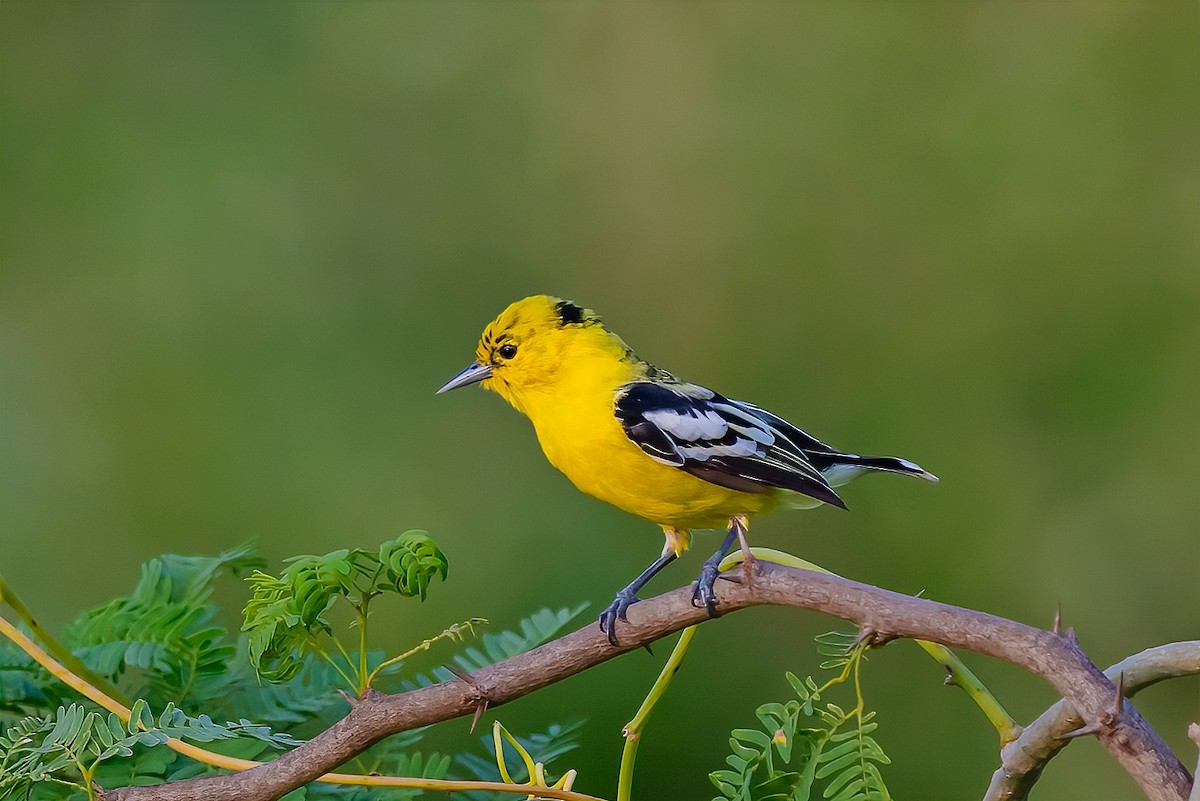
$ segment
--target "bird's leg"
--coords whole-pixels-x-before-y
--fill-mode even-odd
[[[711,617],[717,617],[716,605],[717,601],[714,588],[715,581],[720,572],[719,565],[732,547],[735,540],[744,539],[745,518],[741,516],[731,517],[729,530],[720,548],[704,562],[701,572],[697,580],[692,600],[693,606],[704,606]]]
[[[617,593],[613,602],[601,613],[599,620],[601,631],[606,633],[609,641],[614,647],[618,646],[615,630],[617,620],[627,621],[626,610],[632,605],[640,600],[636,594],[655,575],[668,564],[676,559],[677,555],[668,543],[661,556],[650,565],[629,584]]]

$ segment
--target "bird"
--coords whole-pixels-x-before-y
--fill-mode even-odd
[[[936,482],[938,478],[907,459],[840,452],[771,412],[680,379],[642,359],[590,309],[551,295],[534,295],[512,303],[484,329],[475,351],[475,361],[438,389],[436,395],[476,383],[498,394],[531,421],[544,454],[581,491],[661,527],[665,541],[660,556],[619,592],[600,616],[599,626],[613,647],[619,647],[617,628],[647,582],[689,548],[692,530],[726,528],[726,536],[719,549],[705,561],[694,588],[692,603],[715,617],[719,611],[714,586],[721,562],[737,540],[745,550],[750,519],[781,507],[810,508],[824,504],[846,509],[835,488],[866,472],[881,471],[909,475]]]

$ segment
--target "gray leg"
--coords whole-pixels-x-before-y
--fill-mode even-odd
[[[626,610],[632,605],[640,600],[637,596],[638,591],[655,575],[668,564],[677,558],[673,551],[666,551],[627,586],[618,592],[613,603],[600,614],[599,621],[601,630],[607,634],[609,641],[614,647],[618,646],[615,631],[617,620],[626,621]]]
[[[720,548],[704,562],[701,572],[697,580],[692,600],[693,606],[706,608],[711,617],[717,617],[716,605],[717,601],[714,588],[715,581],[720,572],[719,567],[721,562],[731,549],[735,541],[744,536],[742,518],[736,517],[730,520],[730,528]]]

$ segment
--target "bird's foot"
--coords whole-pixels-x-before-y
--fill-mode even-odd
[[[628,587],[617,593],[614,600],[599,616],[599,624],[602,632],[606,634],[611,645],[615,647],[619,645],[616,636],[616,627],[617,621],[628,622],[626,614],[628,608],[634,604],[640,601],[635,590]]]
[[[720,575],[720,558],[709,558],[704,564],[701,572],[696,582],[691,603],[696,607],[702,607],[706,609],[710,617],[717,617],[718,613],[716,608],[717,602],[714,586],[716,580]]]

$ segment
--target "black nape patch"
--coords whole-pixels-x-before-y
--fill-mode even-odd
[[[555,307],[563,324],[577,324],[585,322],[585,312],[583,308],[568,301],[559,301]]]

